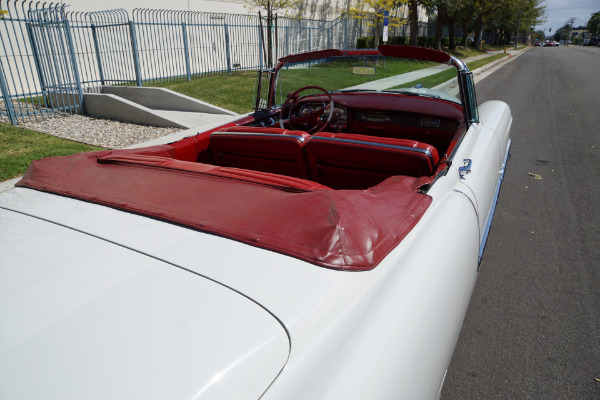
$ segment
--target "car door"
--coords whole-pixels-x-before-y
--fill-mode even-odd
[[[468,100],[469,113],[467,113],[470,123],[469,127],[458,150],[453,157],[451,168],[456,170],[458,177],[457,190],[461,191],[471,198],[477,211],[480,235],[480,256],[481,258],[493,212],[497,191],[501,177],[501,146],[499,138],[494,131],[481,123],[474,90],[474,84],[470,73],[465,78],[465,89]],[[486,112],[490,110],[490,107],[486,107]]]

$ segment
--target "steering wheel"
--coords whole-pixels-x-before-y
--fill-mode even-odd
[[[316,133],[321,131],[331,120],[333,113],[334,103],[331,94],[324,88],[317,86],[305,86],[287,95],[287,97],[280,110],[279,122],[282,129],[284,128],[284,123],[288,123],[293,130],[303,130],[309,133]],[[320,99],[322,106],[316,110],[304,110],[303,114],[298,116],[293,117],[293,110],[300,102],[300,100],[311,95],[300,97],[299,93],[310,89],[314,89],[322,91],[327,97],[329,101],[329,114],[327,119],[320,118],[326,110],[328,106],[324,100]],[[284,121],[284,111],[289,107],[288,119]]]

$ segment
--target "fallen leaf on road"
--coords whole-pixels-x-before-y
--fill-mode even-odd
[[[540,175],[535,173],[529,172],[528,174],[533,177],[534,177],[535,180],[541,180],[543,179]]]

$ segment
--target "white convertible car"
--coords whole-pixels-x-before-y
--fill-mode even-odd
[[[463,62],[440,51],[400,46],[380,46],[378,50],[329,50],[283,57],[274,69],[261,72],[257,87],[256,111],[231,123],[174,143],[132,150],[105,151],[36,160],[16,187],[0,195],[0,395],[1,399],[163,399],[299,399],[438,399],[477,276],[509,152],[512,116],[507,105],[495,100],[477,106],[472,75]],[[457,69],[455,81],[432,87],[411,71]]]

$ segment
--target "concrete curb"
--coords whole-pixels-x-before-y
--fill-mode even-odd
[[[16,183],[22,179],[22,176],[9,180],[0,182],[0,193],[1,193],[8,190],[13,188]]]
[[[136,148],[167,144],[195,135],[200,132],[204,131],[205,129],[192,128],[172,133],[166,136],[161,137],[148,141],[142,143],[138,143],[127,147],[124,149],[132,149]]]
[[[520,50],[516,53],[509,53],[509,57],[504,57],[500,59],[485,65],[481,67],[471,71],[473,74],[474,81],[476,84],[497,70],[507,63],[511,61],[528,49],[529,48],[527,48]],[[456,77],[449,80],[441,84],[434,87],[433,89],[439,90],[457,95],[458,95],[459,91]]]
[[[531,47],[526,47],[523,49],[519,50],[515,53],[509,53],[508,57],[497,60],[484,66],[472,71],[474,76],[475,83],[477,83],[493,73],[504,65],[512,61],[518,57]]]

